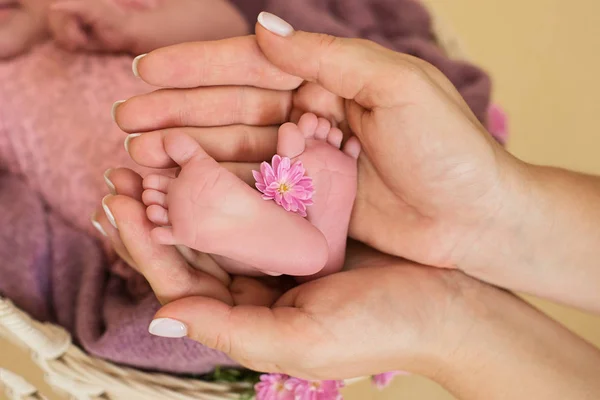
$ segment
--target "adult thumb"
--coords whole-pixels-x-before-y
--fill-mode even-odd
[[[255,369],[267,369],[259,366],[279,364],[294,347],[289,344],[296,339],[290,332],[290,327],[304,318],[298,309],[290,307],[271,308],[259,306],[230,306],[220,301],[204,297],[188,297],[169,303],[158,311],[148,330],[152,335],[167,337],[187,337],[204,345],[222,352],[239,362],[252,362]]]
[[[437,68],[425,61],[409,55],[393,51],[368,40],[336,37],[330,35],[297,31],[288,23],[275,15],[263,11],[259,16],[256,31],[257,42],[267,59],[284,72],[318,84],[338,96],[353,100],[366,109],[391,107],[408,101],[412,103],[417,99],[419,94],[431,94],[431,90],[435,88],[436,96],[440,97],[440,91],[455,102],[468,116],[472,122],[477,123],[477,119],[471,112],[467,104],[451,82]]]
[[[259,15],[256,30],[257,43],[268,60],[283,71],[311,82],[315,82],[331,92],[346,99],[353,99],[366,108],[390,106],[398,99],[394,94],[396,87],[403,82],[402,78],[403,74],[412,74],[419,71],[419,66],[409,61],[411,57],[394,52],[367,40],[340,38],[324,34],[295,31],[291,25],[282,19],[270,13],[263,12]]]

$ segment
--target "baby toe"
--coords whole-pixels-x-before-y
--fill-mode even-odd
[[[143,203],[147,206],[156,205],[166,208],[167,206],[166,195],[162,192],[157,190],[151,189],[146,189],[142,194],[142,199]]]
[[[146,210],[147,218],[156,225],[165,226],[169,225],[170,223],[167,210],[163,207],[158,205],[150,205]]]

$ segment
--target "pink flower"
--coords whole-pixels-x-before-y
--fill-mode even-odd
[[[372,380],[373,384],[380,390],[388,386],[391,382],[395,376],[402,375],[408,375],[408,373],[401,371],[393,371],[385,373],[384,373],[372,376]]]
[[[292,166],[289,158],[276,155],[272,159],[272,164],[270,165],[266,162],[261,163],[260,172],[253,170],[253,175],[256,181],[256,187],[263,195],[263,199],[268,200],[273,200],[287,211],[293,212],[305,217],[307,216],[306,208],[313,204],[312,197],[314,193],[312,178],[305,176],[305,170],[301,161],[297,161]]]
[[[294,400],[341,400],[342,396],[339,391],[344,385],[343,381],[336,381],[332,380],[322,381],[310,381],[294,378],[289,378],[285,384],[286,388],[294,393]]]
[[[255,385],[256,396],[256,400],[295,400],[293,391],[286,387],[286,381],[290,378],[286,375],[278,374],[265,374],[260,376],[260,382]]]

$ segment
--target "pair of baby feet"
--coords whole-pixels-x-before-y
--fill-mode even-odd
[[[342,148],[343,133],[328,121],[313,114],[304,114],[297,124],[287,123],[281,126],[278,133],[277,152],[279,156],[290,158],[292,162],[301,161],[314,185],[313,205],[307,208],[307,218],[286,210],[272,201],[265,201],[259,193],[208,155],[194,139],[181,132],[170,133],[163,140],[163,150],[181,169],[176,179],[159,173],[145,176],[143,201],[147,208],[147,217],[158,226],[152,232],[153,239],[160,244],[185,246],[212,255],[222,268],[231,273],[251,275],[260,272],[272,275],[321,276],[342,270],[349,222],[357,189],[357,159],[361,150],[357,137],[351,137]],[[283,181],[277,189],[283,196],[289,188]]]

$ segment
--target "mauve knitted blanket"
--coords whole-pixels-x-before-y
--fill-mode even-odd
[[[103,170],[116,165],[133,166],[123,148],[124,135],[110,120],[110,106],[116,101],[151,89],[130,74],[131,57],[65,53],[48,43],[17,59],[0,64],[0,233],[0,295],[10,298],[20,307],[40,320],[57,323],[69,330],[79,345],[93,355],[119,363],[141,368],[179,373],[206,373],[216,365],[235,365],[226,356],[187,339],[176,340],[156,338],[147,333],[147,327],[159,304],[149,290],[132,289],[132,282],[119,274],[120,262],[113,259],[90,224],[89,219],[106,190],[102,177]],[[324,32],[336,35],[371,39],[393,49],[421,57],[439,67],[458,88],[480,120],[485,123],[490,91],[489,80],[484,73],[472,65],[448,59],[435,43],[428,14],[420,4],[411,0],[235,0],[243,12],[252,23],[260,10],[268,10],[288,20],[298,29]]]

